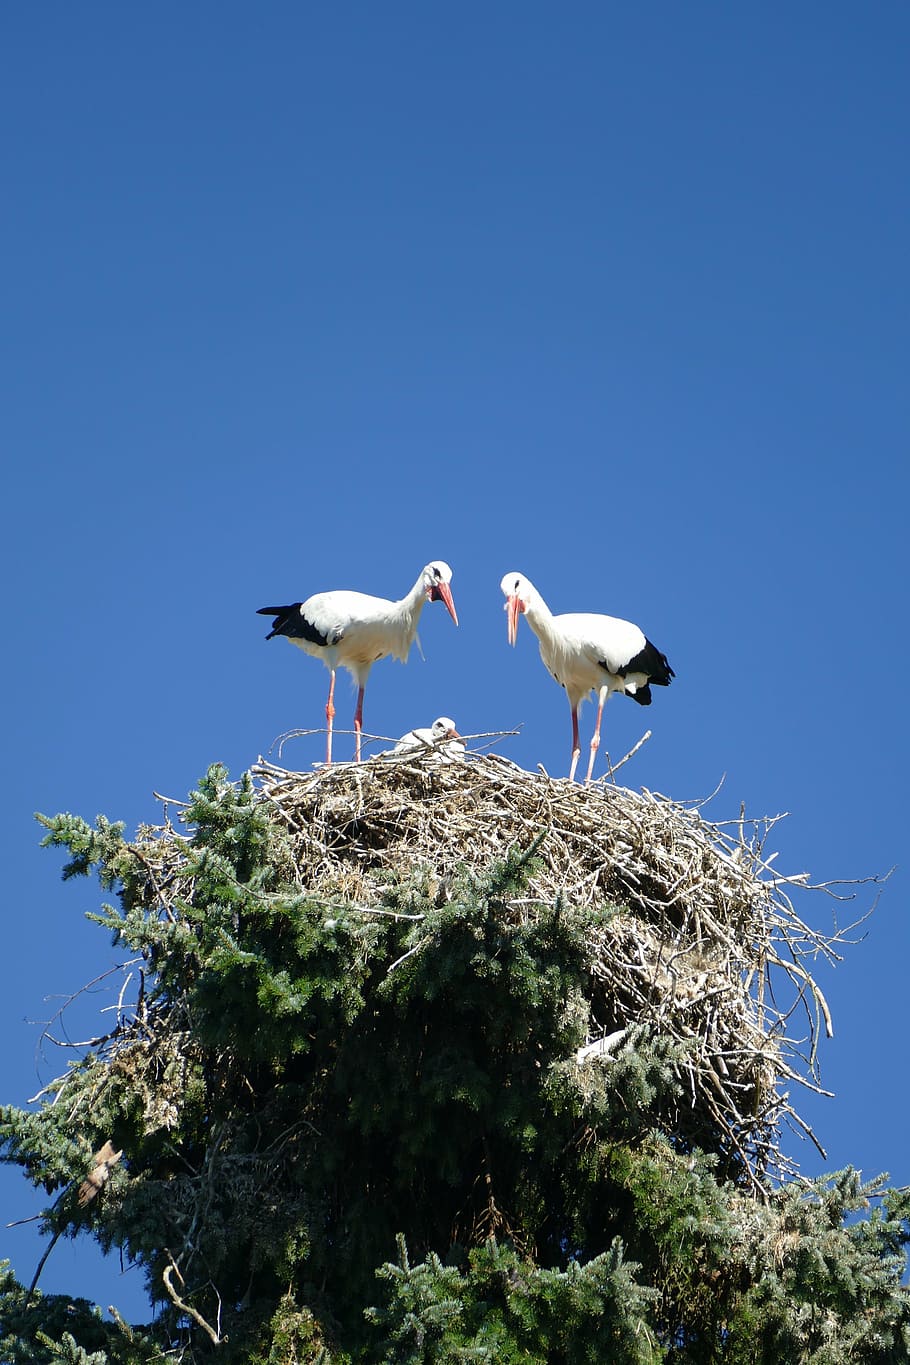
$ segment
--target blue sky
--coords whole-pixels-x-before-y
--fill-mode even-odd
[[[616,758],[653,729],[624,779],[685,801],[722,787],[707,814],[792,814],[774,833],[781,870],[855,879],[898,866],[859,945],[825,982],[837,1035],[822,1051],[823,1078],[837,1098],[803,1105],[831,1159],[908,1183],[905,1086],[907,549],[910,193],[906,173],[910,12],[899,6],[546,5],[240,5],[224,2],[139,9],[107,3],[8,7],[0,20],[3,309],[0,422],[6,486],[3,545],[7,627],[6,950],[0,963],[0,1100],[20,1103],[65,1067],[65,1054],[40,1040],[40,1021],[113,960],[107,936],[82,918],[103,899],[93,883],[59,883],[60,856],[39,850],[34,810],[154,822],[155,791],[181,799],[215,759],[238,775],[285,730],[322,724],[326,670],[266,633],[255,608],[340,586],[400,597],[431,557],[450,562],[460,629],[436,606],[422,617],[424,660],[376,665],[366,693],[365,730],[392,737],[447,712],[466,733],[523,727],[501,751],[526,767],[568,772],[570,715],[525,626],[509,651],[499,581],[508,569],[527,573],[555,611],[595,610],[634,619],[669,657],[678,677],[646,713],[618,697],[606,709],[603,741]],[[140,1313],[141,1281],[79,1246],[57,1246],[40,1283]],[[3,1231],[0,1248],[28,1283],[42,1249],[30,1226]],[[4,1223],[40,1207],[17,1171],[0,1171]],[[77,1006],[70,1032],[96,1032],[102,989]],[[306,769],[323,748],[318,736],[285,750],[286,762]],[[829,926],[834,903],[818,894],[799,904],[805,918]],[[355,697],[344,678],[336,692],[338,730],[350,727]],[[823,1164],[795,1139],[790,1148],[812,1174]]]

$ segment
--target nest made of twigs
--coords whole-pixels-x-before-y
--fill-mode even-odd
[[[579,1066],[610,1057],[631,1027],[640,1023],[684,1045],[690,1098],[726,1136],[727,1144],[754,1177],[793,1169],[780,1150],[780,1122],[786,1118],[815,1141],[811,1130],[790,1105],[785,1085],[792,1080],[819,1092],[815,1050],[820,1032],[832,1032],[828,1006],[808,967],[820,953],[833,959],[842,934],[824,935],[803,922],[792,904],[791,891],[808,885],[805,876],[786,878],[773,872],[763,846],[774,820],[709,823],[698,805],[681,805],[659,795],[602,782],[585,786],[525,771],[497,754],[470,754],[465,762],[445,762],[430,750],[295,773],[262,760],[252,769],[260,794],[289,832],[301,889],[357,905],[369,914],[390,874],[408,875],[424,864],[442,887],[463,868],[478,869],[542,835],[529,885],[514,910],[526,916],[559,898],[576,907],[611,905],[619,908],[608,920],[593,916],[588,939],[592,987],[591,1044],[578,1053]],[[801,1038],[791,1037],[797,1018]]]

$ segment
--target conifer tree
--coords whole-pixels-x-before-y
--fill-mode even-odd
[[[686,1019],[718,990],[700,947],[697,996],[679,992],[676,967],[651,974],[647,1006],[634,1016],[603,977],[593,945],[627,940],[622,899],[539,892],[551,832],[535,819],[493,859],[471,846],[435,860],[416,844],[394,861],[364,831],[407,824],[406,802],[456,801],[464,811],[504,778],[494,764],[438,767],[419,755],[394,768],[373,764],[323,774],[318,818],[214,766],[192,795],[179,830],[168,821],[128,842],[120,824],[44,816],[45,843],[68,850],[64,877],[94,873],[114,899],[91,916],[142,968],[111,1029],[46,1090],[38,1107],[0,1109],[1,1154],[44,1192],[46,1238],[88,1236],[143,1268],[154,1311],[145,1325],[105,1320],[95,1306],[19,1285],[6,1267],[0,1277],[0,1360],[125,1365],[168,1360],[340,1365],[344,1362],[629,1362],[895,1363],[910,1360],[910,1304],[903,1282],[910,1195],[847,1170],[813,1182],[769,1171],[782,1104],[763,1040],[731,1092],[747,1096],[737,1123],[724,1107],[722,1082],[702,1067],[707,1022],[689,1036],[669,1026],[671,1002]],[[649,892],[677,943],[681,930],[666,887]],[[586,832],[594,796],[576,788],[577,817]],[[610,1044],[589,1060],[591,1035],[600,1031]],[[733,964],[753,995],[748,963]],[[327,869],[339,847],[347,870]]]

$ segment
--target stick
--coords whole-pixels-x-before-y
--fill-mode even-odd
[[[213,1344],[219,1345],[228,1339],[220,1335],[218,1330],[214,1329],[202,1316],[199,1312],[180,1298],[174,1289],[170,1281],[171,1273],[175,1271],[183,1284],[183,1279],[175,1262],[172,1259],[170,1265],[166,1267],[162,1273],[162,1279],[168,1294],[175,1306],[193,1320],[206,1332]],[[220,1295],[219,1297],[219,1318],[220,1316]]]

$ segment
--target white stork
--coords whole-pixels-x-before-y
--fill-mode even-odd
[[[458,621],[450,586],[452,571],[445,562],[439,560],[427,564],[408,594],[398,602],[347,590],[323,592],[291,605],[260,608],[257,613],[275,617],[268,639],[281,634],[309,655],[321,659],[330,671],[331,678],[326,710],[328,735],[326,763],[332,762],[332,723],[335,712],[333,699],[336,667],[345,667],[359,686],[354,720],[356,761],[360,762],[363,701],[366,682],[373,662],[390,655],[404,662],[416,635],[419,616],[426,601],[443,601],[456,626]]]
[[[445,761],[460,761],[464,758],[466,746],[452,719],[448,717],[438,717],[430,727],[417,728],[402,736],[394,746],[393,753],[414,752],[420,750],[433,751],[442,756]]]
[[[649,641],[637,625],[625,620],[601,614],[579,613],[553,615],[529,579],[515,572],[504,575],[500,586],[506,598],[509,644],[516,643],[519,615],[524,614],[538,639],[541,658],[548,670],[567,692],[572,714],[573,740],[570,780],[574,779],[580,748],[578,732],[578,706],[592,690],[598,692],[598,708],[594,734],[591,741],[586,781],[590,780],[599,743],[603,708],[612,691],[622,692],[642,705],[651,705],[650,684],[667,686],[675,675],[666,656]]]

